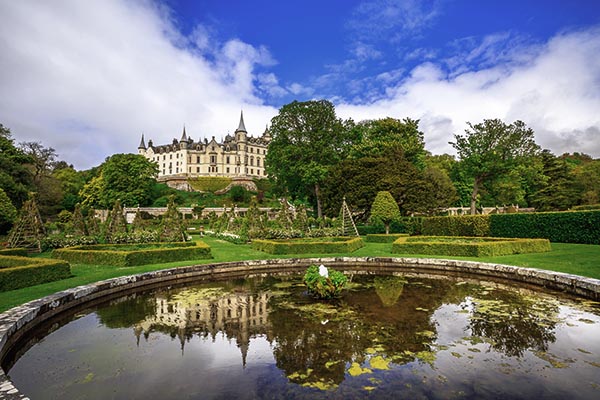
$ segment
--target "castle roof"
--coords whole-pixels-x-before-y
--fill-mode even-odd
[[[238,128],[236,129],[235,133],[239,132],[243,132],[247,133],[247,130],[246,130],[243,118],[243,111],[241,111],[240,120]]]
[[[144,139],[144,134],[142,134],[141,139],[140,146],[139,144],[138,149],[146,149],[146,147]]]

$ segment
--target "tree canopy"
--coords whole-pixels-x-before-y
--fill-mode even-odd
[[[293,102],[284,106],[279,110],[279,114],[272,119],[270,130],[272,138],[266,158],[266,167],[270,178],[274,180],[280,189],[285,189],[292,197],[313,199],[317,209],[318,216],[322,216],[321,193],[321,186],[327,176],[329,168],[343,159],[354,139],[348,135],[350,122],[345,122],[336,116],[335,109],[332,103],[326,100],[315,100],[304,102]]]
[[[392,196],[389,191],[379,191],[377,194],[371,208],[371,220],[374,222],[379,222],[384,223],[386,234],[389,234],[389,228],[391,223],[400,219],[401,215],[398,205]]]
[[[476,213],[477,196],[482,186],[487,182],[493,181],[502,177],[524,163],[529,159],[539,153],[539,147],[534,140],[534,132],[520,120],[508,125],[499,119],[486,119],[481,123],[474,125],[470,121],[464,135],[454,135],[456,142],[449,142],[457,151],[461,163],[464,167],[464,171],[473,179],[473,183],[471,195],[471,215]]]

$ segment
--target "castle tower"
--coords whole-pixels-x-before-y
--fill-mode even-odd
[[[236,140],[240,143],[245,143],[247,140],[247,130],[246,130],[244,121],[243,116],[243,111],[241,111],[240,119],[238,128],[235,130]]]
[[[146,147],[144,139],[144,134],[142,134],[140,143],[138,147],[138,154],[144,155],[146,150]]]

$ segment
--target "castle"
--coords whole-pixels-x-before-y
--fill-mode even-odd
[[[261,137],[256,138],[249,136],[245,126],[242,111],[238,127],[235,131],[233,136],[228,134],[222,143],[218,143],[213,135],[212,140],[207,140],[195,142],[192,138],[187,136],[185,126],[180,141],[174,138],[171,144],[155,146],[150,139],[146,147],[143,133],[137,152],[157,164],[159,169],[158,181],[166,183],[170,186],[181,189],[189,189],[187,178],[204,177],[229,177],[240,180],[256,178],[266,178],[265,159],[271,137],[267,128]]]

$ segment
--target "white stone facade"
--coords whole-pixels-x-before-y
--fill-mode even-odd
[[[147,147],[143,136],[137,152],[157,164],[159,170],[158,180],[163,182],[176,181],[189,178],[199,177],[266,178],[265,161],[269,143],[271,139],[268,128],[258,139],[247,135],[242,113],[238,127],[233,135],[227,135],[222,143],[218,143],[213,135],[212,140],[196,141],[186,135],[185,127],[180,141],[174,138],[172,144],[156,145],[149,139]]]

